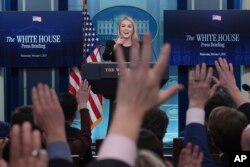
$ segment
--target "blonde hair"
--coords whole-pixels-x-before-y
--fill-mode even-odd
[[[166,163],[165,165],[164,162],[155,154],[150,151],[146,150],[140,150],[137,157],[135,165],[135,167],[166,167]]]
[[[120,29],[121,23],[125,20],[127,20],[132,23],[133,28],[132,39],[138,38],[137,29],[135,22],[131,17],[127,16],[123,17],[119,22],[118,27],[118,33],[117,31],[118,35],[117,39],[121,34],[120,33]]]

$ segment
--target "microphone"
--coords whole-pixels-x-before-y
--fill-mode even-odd
[[[243,90],[248,91],[250,91],[250,86],[247,84],[243,84],[242,86]]]

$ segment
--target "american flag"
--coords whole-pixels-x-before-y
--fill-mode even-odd
[[[100,51],[101,46],[99,42],[99,38],[97,36],[91,20],[89,15],[87,11],[83,11],[82,15],[83,17],[83,54],[84,60],[86,57],[86,62],[83,63],[87,63],[96,62],[101,62]],[[102,95],[95,94],[91,91],[87,105],[88,110],[89,109],[91,125],[91,128],[94,128],[102,119],[101,111],[102,111],[103,106],[102,99]],[[82,69],[78,67],[74,67],[70,69],[69,80],[69,91],[73,94],[75,95],[77,90],[79,89],[80,82],[82,79],[81,75],[83,71],[82,70]]]
[[[38,16],[33,16],[32,19],[33,22],[42,22],[42,17]]]
[[[222,19],[220,15],[212,15],[212,20],[221,21]]]

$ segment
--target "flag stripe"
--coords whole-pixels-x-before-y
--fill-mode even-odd
[[[101,117],[100,113],[97,111],[99,111],[97,106],[96,105],[95,100],[94,102],[93,96],[89,96],[89,100],[91,108],[92,108],[94,113],[97,118]]]
[[[74,95],[76,94],[76,90],[74,86],[71,84],[69,86],[69,92]]]
[[[87,107],[87,108],[91,109],[89,110],[90,112],[89,111],[90,115],[89,113],[91,120],[91,124],[96,121],[97,118],[96,117],[93,111],[89,101],[88,100]]]
[[[102,95],[98,94],[97,96],[99,100],[101,103],[101,105],[103,105],[102,102]]]
[[[79,71],[72,71],[71,73],[71,77],[70,78],[72,82],[75,82],[72,84],[79,86],[80,85],[80,81],[81,77],[80,77],[76,74],[79,74]],[[78,87],[77,88],[78,90]]]
[[[96,106],[98,109],[98,110],[102,109],[102,99],[100,99],[97,97],[101,95],[95,94],[91,91],[90,94],[91,92],[91,96],[93,100],[94,101],[95,101]]]
[[[100,57],[101,50],[101,46],[99,45],[96,49],[95,51],[94,49],[94,52],[96,56],[97,62],[101,62],[101,55]]]

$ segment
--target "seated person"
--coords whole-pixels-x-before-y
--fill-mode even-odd
[[[141,128],[143,129],[140,130],[139,137],[137,142],[137,146],[139,150],[148,150],[152,152],[158,156],[158,157],[163,159],[163,148],[160,141],[157,137],[151,130]]]
[[[156,135],[158,139],[161,143],[162,149],[163,147],[163,139],[166,133],[169,122],[169,119],[166,113],[163,111],[157,108],[147,113],[144,118],[142,125],[142,129],[143,128],[150,130]]]
[[[232,108],[226,107],[218,107],[214,109],[210,115],[208,122],[208,126],[210,131],[211,138],[214,143],[219,149],[221,151],[221,155],[220,160],[217,164],[219,166],[229,166],[230,154],[230,152],[235,151],[240,151],[241,149],[241,134],[244,129],[247,125],[248,121],[245,115],[237,110]]]
[[[90,118],[88,109],[86,108],[90,90],[90,86],[89,86],[87,81],[86,80],[82,82],[81,82],[79,90],[77,92],[76,96],[73,95],[68,92],[61,93],[59,96],[59,101],[61,105],[65,118],[65,124],[66,134],[67,140],[70,146],[71,152],[71,154],[80,156],[81,162],[83,166],[92,160],[91,143],[91,135]],[[74,120],[77,109],[77,105],[78,106],[80,114],[81,120],[81,130],[78,129],[70,126],[73,120]]]
[[[26,105],[28,106],[23,106],[17,107],[13,113],[12,113],[11,117],[10,126],[13,127],[15,125],[23,126],[21,125],[25,122],[29,122],[31,126],[32,130],[39,130],[41,132],[40,130],[35,124],[33,113],[33,108],[34,107]],[[10,147],[10,143],[8,142],[3,149],[3,159],[5,159],[8,163],[9,161],[9,155]],[[44,138],[42,138],[43,143],[42,147],[45,148]]]

